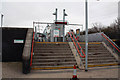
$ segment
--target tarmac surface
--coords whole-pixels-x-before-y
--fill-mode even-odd
[[[23,74],[22,71],[22,63],[20,62],[3,62],[2,65],[2,78],[72,78],[73,74],[73,69],[69,69],[65,70],[67,69],[59,70],[40,70],[38,71],[32,70],[31,73],[27,74]],[[100,68],[89,69],[88,72],[86,72],[83,70],[81,70],[77,69],[77,77],[80,78],[118,78],[118,71],[120,71],[120,68],[119,68],[115,66],[114,67]]]

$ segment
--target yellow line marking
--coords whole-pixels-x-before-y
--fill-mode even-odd
[[[112,39],[112,41],[118,41],[120,39]]]
[[[70,67],[45,67],[37,68],[33,68],[31,69],[36,70],[47,69],[69,69],[74,67],[72,66]]]
[[[88,65],[88,67],[99,67],[108,66],[112,66],[119,65],[117,63],[115,64],[105,64],[93,65]]]
[[[112,40],[115,41],[117,40]]]
[[[68,42],[34,42],[37,43],[44,44],[42,43],[47,44],[57,44],[55,43],[62,44],[68,44]]]

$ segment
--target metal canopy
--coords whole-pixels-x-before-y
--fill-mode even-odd
[[[33,24],[54,24],[56,23],[52,23],[44,22],[33,22]],[[70,25],[79,26],[83,26],[83,24],[64,24],[66,25]],[[61,23],[61,25],[62,25],[62,24]]]

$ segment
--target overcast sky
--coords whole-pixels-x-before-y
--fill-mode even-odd
[[[53,22],[54,18],[55,17],[51,14],[54,12],[55,12],[55,8],[58,8],[58,19],[61,20],[63,19],[63,9],[66,9],[66,13],[69,15],[66,18],[67,21],[72,24],[73,23],[79,24],[83,24],[85,27],[84,22],[85,24],[85,6],[83,0],[49,0],[25,0],[27,1],[21,0],[3,0],[2,7],[2,12],[4,15],[4,26],[6,27],[11,26],[15,26],[15,27],[19,26],[28,27],[32,27],[32,23],[33,21],[48,22]],[[92,26],[92,23],[96,23],[97,22],[107,26],[114,22],[114,21],[118,16],[118,1],[120,0],[99,0],[101,1],[93,0],[89,0],[89,28],[93,27]],[[71,26],[67,26],[66,28],[67,32],[70,28],[77,28],[81,26],[79,26],[75,27]]]

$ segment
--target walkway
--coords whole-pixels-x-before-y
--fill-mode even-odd
[[[60,70],[48,71],[50,70],[46,71],[38,71],[40,72],[36,71],[31,71],[31,73],[26,75],[27,74],[24,74],[20,71],[22,71],[22,63],[20,62],[5,62],[7,63],[3,63],[2,66],[2,73],[3,71],[2,77],[5,78],[71,78],[73,73],[73,70]],[[104,68],[98,69],[90,70],[87,72],[86,72],[83,70],[77,70],[77,74],[79,78],[118,78],[118,68],[114,67],[113,67],[109,69],[108,68],[106,69],[102,69]],[[120,67],[119,70],[120,72]]]

